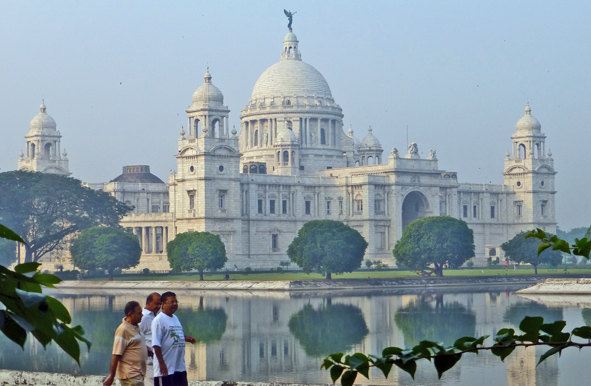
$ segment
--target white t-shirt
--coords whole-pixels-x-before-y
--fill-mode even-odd
[[[151,346],[152,335],[151,328],[151,324],[155,317],[155,314],[151,311],[144,308],[142,312],[142,318],[139,324],[139,328],[140,332],[144,337],[147,345]]]
[[[152,347],[160,346],[163,358],[168,370],[169,376],[175,372],[181,372],[186,371],[185,360],[185,338],[181,324],[178,318],[174,315],[171,317],[161,311],[154,319],[151,326],[152,334]],[[160,373],[160,368],[155,355],[154,366],[154,377],[159,377],[164,375]]]

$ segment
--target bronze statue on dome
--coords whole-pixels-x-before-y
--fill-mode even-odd
[[[288,28],[290,32],[292,32],[292,28],[293,16],[294,15],[298,12],[292,12],[285,9],[284,8],[284,12],[286,16],[288,19]]]

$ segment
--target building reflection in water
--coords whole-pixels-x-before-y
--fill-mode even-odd
[[[395,345],[401,347],[415,344],[421,338],[451,343],[453,339],[467,335],[494,335],[499,328],[516,323],[525,315],[541,314],[546,320],[563,318],[562,310],[522,300],[508,291],[472,293],[419,293],[407,295],[387,295],[335,296],[329,297],[281,294],[213,293],[178,292],[179,306],[178,316],[188,333],[200,340],[197,345],[187,345],[186,358],[190,380],[230,380],[311,383],[330,383],[328,372],[319,369],[322,356],[334,351],[380,353],[384,347]],[[93,344],[90,352],[83,351],[81,368],[52,346],[45,353],[40,345],[29,339],[25,351],[1,337],[0,368],[90,374],[105,374],[109,363],[114,329],[121,322],[123,305],[130,300],[142,300],[146,294],[123,293],[115,296],[91,295],[65,295],[59,296],[72,313],[75,322],[84,326]],[[458,366],[446,373],[443,380],[439,381],[431,363],[419,366],[415,384],[484,385],[553,385],[559,381],[558,358],[553,357],[536,368],[536,363],[543,350],[518,350],[503,363],[490,354],[466,355]],[[359,377],[360,383],[405,385],[413,382],[407,374],[394,368],[388,380],[373,371],[371,383]],[[590,353],[581,353],[575,360],[590,360]]]

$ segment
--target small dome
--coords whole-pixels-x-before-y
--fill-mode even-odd
[[[518,120],[516,124],[516,128],[518,131],[531,132],[533,131],[538,132],[541,130],[541,125],[539,121],[532,115],[532,111],[530,106],[527,103],[524,110],[524,115]]]
[[[29,128],[29,135],[34,134],[40,133],[45,130],[49,130],[56,131],[56,122],[51,116],[46,113],[46,107],[43,101],[40,107],[40,112],[30,121]]]
[[[368,131],[368,133],[365,137],[361,142],[359,146],[362,149],[382,149],[382,146],[378,139],[373,135],[373,131],[371,127],[370,127]]]
[[[131,165],[125,166],[123,168],[122,174],[110,181],[111,182],[117,182],[140,183],[150,183],[165,184],[162,180],[150,172],[150,167],[147,165]]]
[[[197,88],[193,94],[192,99],[192,106],[212,105],[223,106],[223,95],[221,91],[214,85],[211,82],[212,77],[211,76],[208,69],[207,69],[204,75],[204,83]]]
[[[284,42],[298,42],[297,37],[294,33],[290,31],[290,32],[287,33],[284,38]]]

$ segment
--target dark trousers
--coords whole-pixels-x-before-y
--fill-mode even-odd
[[[186,371],[182,372],[175,372],[166,376],[158,377],[154,377],[154,386],[188,386],[187,373]]]

